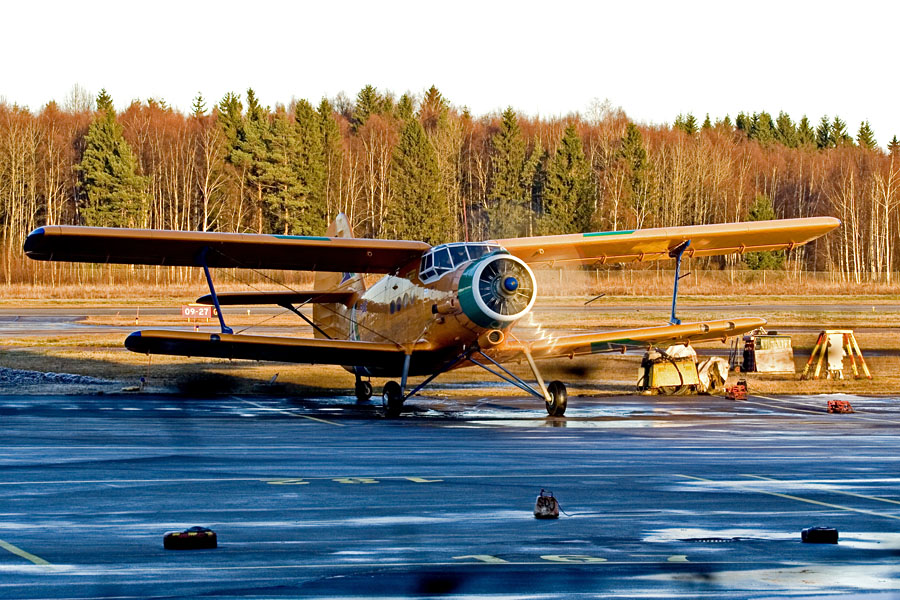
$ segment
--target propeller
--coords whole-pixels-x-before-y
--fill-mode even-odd
[[[536,296],[536,289],[534,276],[527,264],[521,260],[508,254],[499,253],[490,255],[469,265],[460,277],[459,292],[460,303],[468,318],[480,326],[495,328],[504,327],[526,314],[533,306]]]

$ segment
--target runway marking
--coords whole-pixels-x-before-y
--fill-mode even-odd
[[[806,484],[789,480],[782,480],[751,474],[743,474],[743,476],[769,481],[797,485],[803,485],[812,486],[812,488],[855,497],[888,503],[900,505],[900,501],[883,498],[835,489],[822,484],[810,483]]]
[[[557,562],[575,564],[584,564],[608,562],[608,559],[586,555],[541,555],[540,558],[550,562]]]
[[[877,422],[882,423],[891,423],[900,424],[900,421],[875,417],[868,417],[854,412],[854,414],[845,414],[844,417]],[[789,407],[780,407],[801,412],[821,415],[830,414],[825,410],[812,410]],[[788,401],[756,394],[752,394],[750,398],[761,398],[782,404]],[[748,402],[748,403],[775,408],[764,403],[755,402]],[[792,402],[809,406],[811,404],[806,404],[801,401],[795,400],[789,400]]]
[[[896,520],[900,520],[900,516],[861,509],[809,499],[797,496],[757,489],[736,483],[724,481],[716,481],[689,475],[680,474],[676,474],[676,476],[712,484],[736,488],[746,491],[754,492],[797,501],[845,511],[892,519]]]
[[[509,561],[494,556],[488,555],[465,555],[461,556],[457,556],[451,557],[456,560],[473,559],[480,562],[484,563],[493,564],[509,563]]]
[[[4,549],[11,553],[27,560],[36,565],[47,566],[51,564],[49,562],[14,545],[0,539],[0,548]]]
[[[442,479],[429,479],[418,477],[404,477],[404,479],[408,480],[415,483],[427,483],[442,482]]]
[[[321,423],[341,427],[345,426],[339,423],[306,415],[275,407],[266,406],[252,401],[232,396],[233,399],[255,406],[262,409],[281,413],[298,418],[302,418]]]
[[[272,480],[266,481],[267,484],[278,485],[307,485],[311,483],[302,479],[283,479],[281,480]]]
[[[338,483],[347,484],[377,484],[380,482],[378,480],[373,478],[359,477],[347,477],[343,478],[335,478],[331,480]]]

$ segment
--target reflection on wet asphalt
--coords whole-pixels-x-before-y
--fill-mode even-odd
[[[224,396],[204,399],[162,395],[0,396],[4,438],[0,458],[0,597],[25,598],[150,597],[356,597],[569,598],[573,597],[730,598],[814,597],[830,594],[900,594],[899,399],[851,397],[856,415],[825,414],[826,396],[752,397],[745,403],[713,397],[572,397],[566,418],[546,418],[541,405],[526,397],[447,398],[437,395],[413,398],[400,419],[384,420],[377,404],[345,396],[298,398]],[[175,552],[162,549],[163,532],[201,524],[216,529],[221,546],[216,550]],[[541,488],[554,492],[564,512],[558,521],[538,521],[531,514]],[[839,528],[838,545],[801,544],[800,529],[819,525]]]

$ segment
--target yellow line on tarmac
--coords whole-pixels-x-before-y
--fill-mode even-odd
[[[900,516],[898,516],[861,509],[814,500],[797,496],[757,489],[750,487],[744,486],[739,483],[732,483],[724,481],[716,481],[688,475],[676,474],[676,476],[712,484],[722,485],[739,489],[778,497],[807,503],[845,511],[898,520],[900,520]]]
[[[49,565],[49,562],[14,545],[0,539],[0,548],[4,549],[13,554],[21,557],[31,562],[36,565]]]
[[[850,496],[888,503],[900,505],[900,501],[883,498],[834,489],[823,484],[818,484],[814,483],[806,484],[789,480],[782,480],[751,474],[743,474],[743,476],[750,477],[762,480],[799,485],[804,485],[815,486],[812,488]]]
[[[273,407],[269,407],[255,402],[236,397],[233,398],[260,408],[277,412],[280,412],[294,417],[303,418],[314,421],[335,426],[343,427],[345,425],[338,423],[293,412],[283,409]]]

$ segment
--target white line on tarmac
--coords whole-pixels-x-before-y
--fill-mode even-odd
[[[797,496],[763,490],[745,485],[739,482],[721,481],[717,481],[689,475],[677,474],[677,476],[702,482],[738,489],[744,491],[759,493],[797,501],[826,507],[840,510],[896,520],[900,520],[900,516],[861,509],[814,500]]]
[[[237,400],[255,406],[264,410],[278,412],[291,416],[306,419],[325,424],[342,427],[345,425],[338,423],[302,414],[279,408],[266,406],[252,401],[233,396],[231,397]]]

